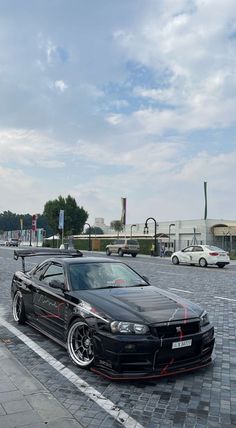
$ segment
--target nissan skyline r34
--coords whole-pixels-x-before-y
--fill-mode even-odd
[[[78,368],[91,370],[110,379],[148,379],[185,372],[206,366],[211,363],[214,344],[214,329],[209,320],[206,311],[201,307],[167,291],[164,291],[149,283],[147,279],[120,261],[97,257],[81,257],[82,253],[74,251],[41,249],[43,250],[15,250],[15,259],[21,257],[23,262],[23,271],[17,271],[13,278],[11,288],[13,315],[14,320],[20,324],[26,323],[66,348],[70,358]],[[36,255],[52,256],[29,271],[25,269],[25,258]]]

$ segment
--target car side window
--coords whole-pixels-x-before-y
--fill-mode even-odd
[[[203,251],[202,247],[198,246],[194,246],[196,247],[193,247],[193,252],[199,252]]]
[[[33,276],[38,279],[40,279],[45,271],[48,267],[49,265],[48,263],[44,263],[44,264],[39,266],[33,273]]]
[[[192,247],[188,247],[183,250],[183,252],[192,252],[193,251],[193,247],[191,246]]]
[[[48,268],[45,272],[40,278],[41,281],[47,284],[49,284],[52,280],[56,280],[61,283],[64,283],[65,280],[63,267],[59,264],[55,263],[51,263]]]

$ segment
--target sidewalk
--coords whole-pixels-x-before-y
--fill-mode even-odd
[[[64,407],[47,391],[45,387],[28,372],[12,355],[0,339],[0,428],[46,428],[83,428]]]

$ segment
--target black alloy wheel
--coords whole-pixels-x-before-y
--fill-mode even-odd
[[[77,319],[71,325],[68,332],[67,341],[67,348],[69,356],[73,363],[81,368],[89,368],[93,364],[94,356],[93,344],[92,335],[91,331],[88,325],[85,321]]]
[[[26,320],[25,310],[22,293],[18,290],[15,294],[13,299],[12,306],[12,310],[14,321],[18,322],[18,324],[24,324]]]

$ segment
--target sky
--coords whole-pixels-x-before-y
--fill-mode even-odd
[[[208,218],[236,220],[236,0],[0,0],[0,212],[9,210],[21,214],[43,213],[45,202],[70,194],[89,214],[88,220],[92,225],[96,217],[103,217],[107,225],[121,217],[121,197],[127,197],[127,223],[143,223],[150,215],[158,221],[169,221],[185,219],[199,219],[204,217],[204,180],[208,190]]]

